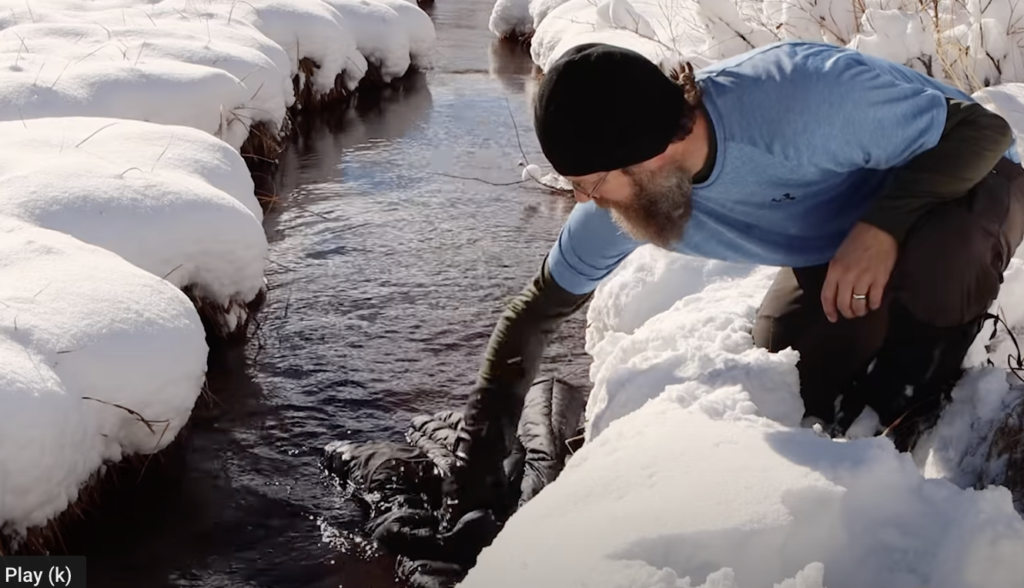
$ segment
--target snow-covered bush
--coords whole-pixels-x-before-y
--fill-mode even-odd
[[[697,65],[713,62],[769,43],[784,40],[803,40],[833,43],[898,62],[958,86],[969,93],[988,86],[1024,80],[1024,2],[1020,0],[941,0],[917,2],[913,0],[498,0],[491,15],[491,30],[501,37],[531,37],[534,60],[543,68],[570,46],[602,36],[642,48],[647,55],[670,66],[685,58]]]

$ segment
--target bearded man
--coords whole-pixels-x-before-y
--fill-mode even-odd
[[[535,128],[542,150],[554,169],[573,183],[577,204],[533,281],[508,306],[496,325],[474,390],[470,394],[457,446],[459,464],[445,487],[453,517],[480,508],[506,513],[502,462],[512,448],[525,393],[535,377],[547,340],[562,320],[583,307],[599,283],[642,243],[689,255],[781,268],[758,312],[752,334],[753,344],[772,351],[796,349],[805,426],[822,425],[832,436],[842,435],[867,405],[879,415],[880,431],[898,423],[891,437],[900,451],[909,449],[922,430],[932,425],[962,370],[963,361],[999,291],[1004,273],[1024,234],[1023,173],[1008,123],[957,89],[904,66],[824,43],[782,42],[757,49],[694,72],[688,66],[670,76],[641,54],[611,45],[589,44],[573,47],[547,71],[535,98]]]

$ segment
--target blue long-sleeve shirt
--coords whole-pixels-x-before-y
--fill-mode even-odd
[[[938,143],[946,124],[947,98],[973,102],[969,94],[904,66],[834,45],[783,41],[719,62],[696,73],[718,145],[714,165],[707,179],[693,186],[691,215],[682,238],[673,249],[681,253],[734,262],[797,267],[828,263],[855,222],[860,221],[891,178],[892,171]],[[591,201],[576,205],[547,257],[551,275],[559,285],[575,295],[589,292],[641,243],[619,228],[609,214]],[[1013,144],[1004,154],[1019,163]]]

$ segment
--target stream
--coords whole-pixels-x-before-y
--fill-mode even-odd
[[[534,274],[573,206],[572,200],[532,183],[505,185],[519,180],[521,155],[547,169],[533,133],[527,91],[533,79],[528,51],[498,43],[486,27],[493,2],[439,0],[428,10],[439,34],[431,70],[373,107],[350,111],[336,130],[322,128],[297,142],[284,154],[278,180],[280,201],[268,214],[264,223],[270,244],[269,292],[251,340],[235,347],[216,345],[210,353],[210,399],[200,399],[186,434],[147,471],[140,484],[134,478],[115,488],[99,524],[91,525],[78,552],[87,555],[90,588],[139,587],[383,588],[396,586],[393,561],[374,552],[360,534],[365,515],[318,466],[323,446],[336,439],[401,439],[412,415],[462,406],[503,303],[518,292]],[[542,373],[567,375],[572,382],[586,386],[589,359],[584,350],[585,311],[568,320],[549,347]]]

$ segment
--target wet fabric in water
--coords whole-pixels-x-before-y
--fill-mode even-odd
[[[369,510],[365,531],[382,547],[397,558],[397,575],[415,588],[447,588],[459,582],[474,564],[480,551],[492,542],[504,521],[495,520],[490,512],[478,511],[467,514],[448,532],[441,532],[442,484],[454,461],[453,446],[462,414],[454,409],[414,417],[406,434],[406,443],[386,441],[351,442],[339,440],[326,445],[323,462],[324,468],[344,481],[353,497],[367,505]],[[519,508],[559,476],[571,454],[568,443],[580,430],[586,399],[583,391],[562,380],[548,377],[534,381],[526,397],[513,454],[506,463]]]

